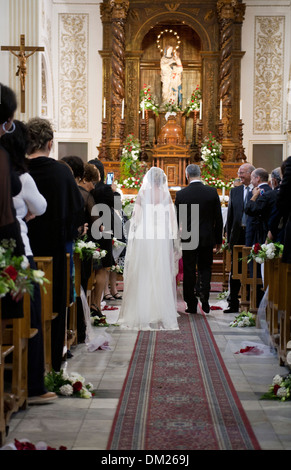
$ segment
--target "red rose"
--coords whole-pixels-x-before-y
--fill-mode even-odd
[[[81,390],[82,388],[82,383],[79,381],[78,381],[73,384],[73,388],[74,392],[77,392]]]
[[[275,383],[273,391],[276,396],[277,394],[277,392],[280,387],[277,383],[276,385]]]
[[[261,247],[262,246],[258,243],[257,242],[254,246],[254,253],[256,254],[260,251]]]
[[[6,273],[14,282],[17,279],[18,273],[16,269],[12,266],[11,265],[7,267],[6,267],[3,272]]]

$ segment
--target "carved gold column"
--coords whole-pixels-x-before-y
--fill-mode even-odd
[[[125,98],[125,23],[130,1],[126,0],[110,0],[111,17],[112,27],[112,46],[111,69],[111,93],[110,100],[111,109],[110,134],[108,146],[108,151],[111,160],[118,160],[120,151],[120,130],[121,118],[122,102]]]
[[[244,53],[241,50],[241,28],[246,5],[237,0],[217,0],[217,8],[220,30],[220,59],[219,82],[219,99],[222,99],[222,141],[223,149],[226,161],[236,161],[240,143],[239,111],[241,59]]]

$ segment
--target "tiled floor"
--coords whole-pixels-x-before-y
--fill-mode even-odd
[[[59,398],[50,404],[29,406],[27,410],[19,412],[11,418],[7,445],[15,439],[27,439],[34,443],[42,440],[53,447],[65,446],[70,450],[105,450],[116,408],[136,338],[137,333],[122,331],[117,327],[112,326],[106,330],[111,335],[110,350],[88,351],[85,345],[79,345],[72,350],[73,356],[65,365],[68,371],[78,372],[86,378],[86,382],[91,382],[97,391],[95,397],[90,399]],[[212,310],[207,316],[212,331],[236,390],[259,442],[263,450],[291,450],[291,402],[263,401],[259,399],[268,388],[274,375],[289,373],[288,368],[280,367],[277,357],[248,356],[234,353],[240,350],[244,341],[261,343],[261,330],[254,328],[230,328],[229,324],[236,314],[225,314],[220,310]],[[212,294],[211,305],[218,304],[216,294]]]

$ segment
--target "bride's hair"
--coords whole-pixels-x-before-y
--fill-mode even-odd
[[[147,176],[149,183],[155,184],[156,186],[160,186],[165,184],[166,182],[166,176],[164,172],[160,168],[156,167],[152,167],[147,173]]]

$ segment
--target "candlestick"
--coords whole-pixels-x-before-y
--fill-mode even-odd
[[[222,99],[220,99],[220,120],[222,120]]]
[[[104,98],[103,111],[103,117],[105,121],[106,118],[106,98]]]
[[[124,119],[124,98],[122,101],[122,108],[121,119]]]
[[[224,200],[225,197],[225,187],[222,187],[222,196]]]
[[[199,119],[202,120],[202,98],[200,101],[200,110]]]

